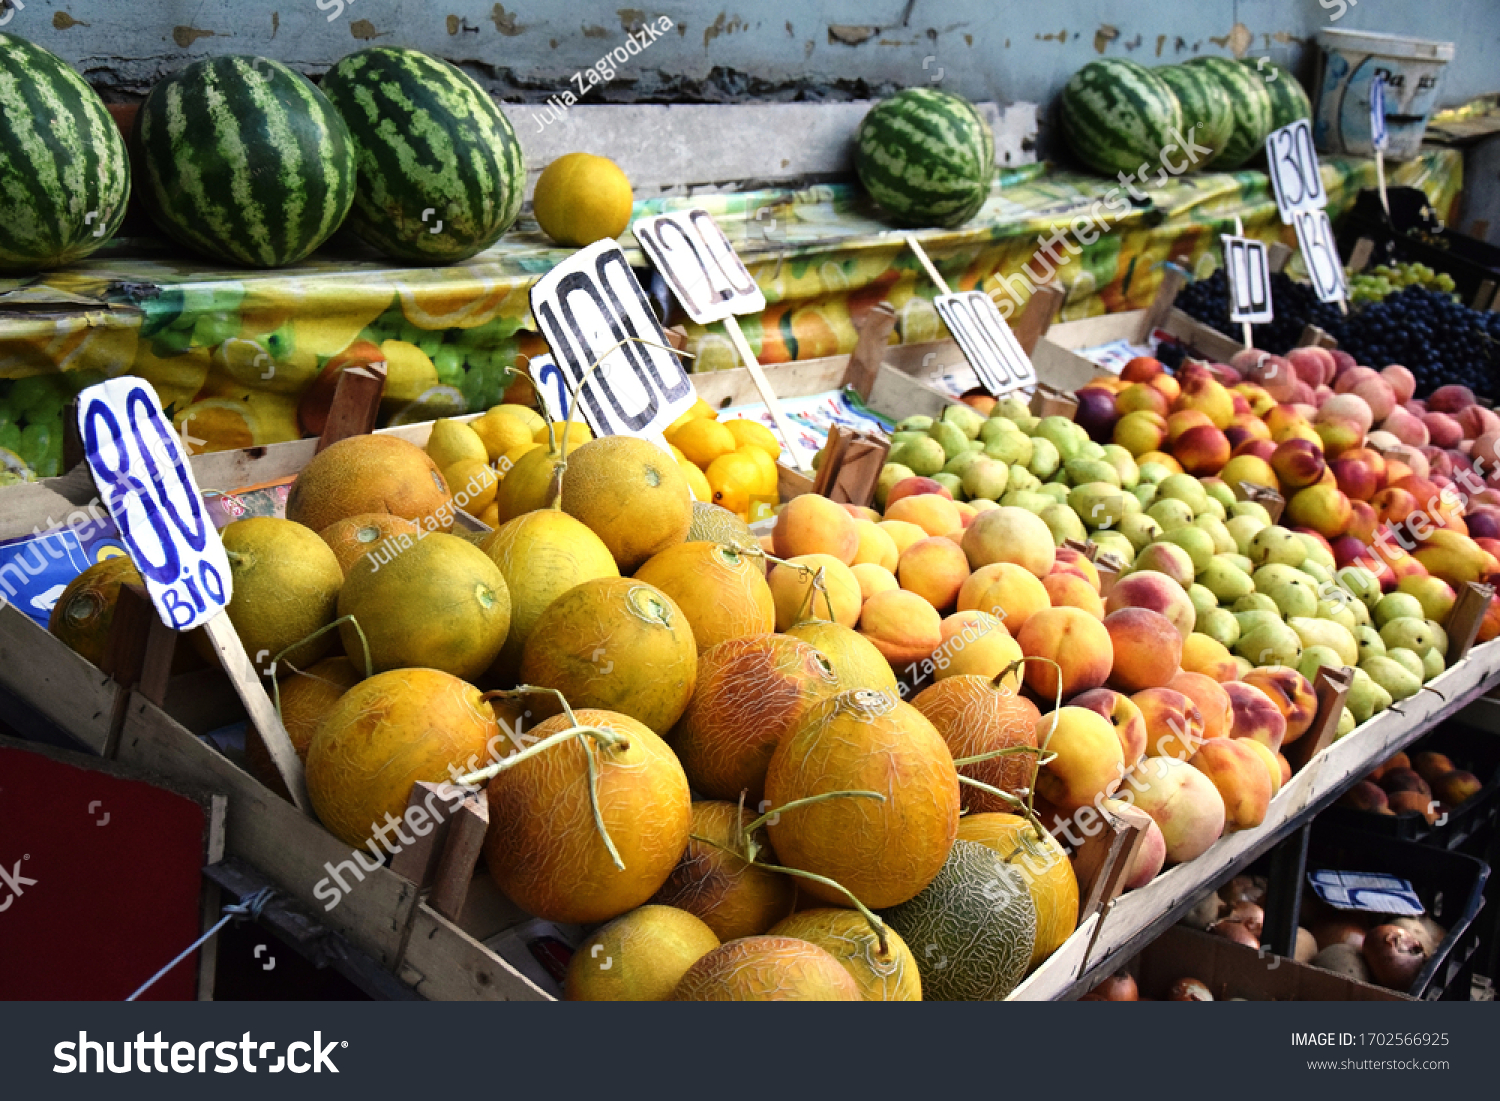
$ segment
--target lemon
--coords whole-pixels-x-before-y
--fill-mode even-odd
[[[453,493],[456,506],[476,517],[494,502],[500,481],[495,471],[484,461],[465,457],[443,468],[444,477]]]
[[[738,445],[732,433],[722,424],[716,421],[701,418],[690,421],[675,432],[669,441],[683,452],[689,461],[706,470],[716,459],[735,450]]]
[[[491,503],[476,517],[480,522],[492,529],[497,529],[500,525],[497,504]]]
[[[486,446],[482,439],[468,424],[448,419],[441,419],[434,422],[426,447],[426,452],[440,470],[444,470],[462,460],[469,460],[487,464],[489,460]]]
[[[669,435],[677,429],[694,419],[704,419],[717,420],[717,412],[711,405],[699,396],[689,410],[670,424],[665,430],[665,434]]]
[[[492,407],[487,413],[498,415],[503,415],[518,420],[527,427],[529,437],[546,424],[545,420],[538,411],[528,406],[512,403],[506,403]]]
[[[512,449],[533,443],[533,433],[521,419],[498,411],[498,407],[468,424],[485,446],[488,460],[492,463]]]
[[[630,221],[633,197],[630,182],[621,169],[609,159],[579,152],[565,155],[550,163],[537,181],[534,199],[534,213],[542,229],[558,244],[568,247],[582,247],[603,239],[615,239],[624,232]]]
[[[743,518],[748,517],[752,497],[759,496],[759,489],[763,482],[763,475],[756,461],[746,454],[732,451],[715,458],[704,473],[712,491],[711,501]]]
[[[387,376],[381,403],[409,403],[417,400],[430,389],[440,384],[432,360],[416,345],[404,341],[388,340],[380,344],[387,363]]]
[[[676,464],[687,480],[695,501],[708,502],[712,501],[712,490],[702,470],[684,457],[679,457]]]
[[[534,443],[560,445],[565,433],[570,447],[592,440],[594,436],[588,425],[581,420],[574,420],[566,422],[557,422],[549,427],[545,424],[533,434]]]
[[[781,447],[775,434],[761,423],[743,418],[736,418],[723,423],[737,441],[736,448],[754,447],[764,451],[773,461],[780,457]]]
[[[776,462],[761,449],[751,446],[740,446],[734,453],[746,456],[756,464],[760,477],[755,493],[758,496],[774,498],[778,493],[779,476]]]

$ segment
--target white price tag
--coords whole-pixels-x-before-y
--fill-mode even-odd
[[[1230,320],[1237,323],[1265,324],[1273,319],[1268,250],[1263,241],[1226,235],[1222,237],[1225,267],[1231,293]]]
[[[582,380],[579,396],[586,421],[601,435],[628,435],[653,439],[691,407],[697,396],[677,357],[672,354],[665,335],[620,247],[607,239],[584,248],[543,276],[531,289],[530,300],[536,322],[553,355],[559,378],[550,381],[533,372],[545,395],[555,389],[566,394]]]
[[[686,313],[700,325],[724,320],[732,315],[762,313],[766,307],[766,298],[724,234],[706,211],[695,210],[643,217],[630,227],[647,256],[668,283]]]
[[[1266,141],[1266,153],[1273,190],[1283,224],[1291,224],[1296,214],[1306,210],[1321,209],[1327,205],[1327,195],[1322,181],[1310,125],[1307,119],[1301,119],[1272,132]]]
[[[188,631],[217,616],[232,598],[232,580],[228,560],[217,532],[206,511],[184,449],[153,388],[141,380],[125,376],[84,389],[78,397],[78,428],[86,459],[104,501],[163,621],[178,631]]]
[[[1388,135],[1386,123],[1385,92],[1385,74],[1383,70],[1377,72],[1370,86],[1370,120],[1373,148],[1382,152],[1388,148]]]
[[[985,388],[995,397],[1037,383],[1035,367],[1022,349],[992,299],[981,291],[939,294],[934,300],[935,307]]]
[[[1342,263],[1329,219],[1323,210],[1299,212],[1294,223],[1299,243],[1311,281],[1321,302],[1335,302],[1347,299],[1347,290]]]

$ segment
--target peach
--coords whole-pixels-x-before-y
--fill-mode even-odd
[[[785,559],[808,554],[829,554],[848,566],[854,561],[860,545],[859,532],[853,517],[838,504],[822,496],[810,493],[795,497],[784,506],[777,515],[772,533],[776,556]]]
[[[1185,472],[1198,476],[1217,474],[1231,457],[1231,448],[1223,431],[1211,425],[1200,425],[1188,429],[1181,434],[1172,447],[1173,453],[1179,460]]]
[[[1133,572],[1155,572],[1170,578],[1185,590],[1194,582],[1195,573],[1192,559],[1184,548],[1170,542],[1156,542],[1145,546],[1137,555],[1133,565]]]
[[[1068,607],[1049,607],[1033,614],[1017,632],[1016,639],[1027,658],[1049,660],[1029,660],[1025,667],[1026,684],[1044,700],[1054,699],[1060,691],[1064,699],[1104,684],[1113,663],[1113,651],[1109,634],[1100,620],[1079,609]]]
[[[1154,819],[1149,819],[1144,838],[1136,852],[1122,882],[1122,891],[1131,891],[1144,886],[1150,882],[1160,873],[1165,862],[1166,846],[1161,830]],[[1110,800],[1105,802],[1105,806],[1124,805],[1122,801]]]
[[[1369,408],[1374,422],[1383,421],[1396,408],[1397,403],[1393,389],[1387,381],[1376,376],[1358,383],[1350,392],[1364,400]]]
[[[1055,559],[1055,545],[1050,529],[1037,515],[1018,507],[1003,506],[981,513],[965,531],[961,544],[973,570],[997,562],[1008,562],[1022,566],[1040,579],[1050,571]]]
[[[1268,464],[1273,456],[1277,445],[1267,437],[1251,437],[1237,445],[1232,453],[1233,458],[1250,456],[1256,458]],[[1237,430],[1232,427],[1228,433],[1232,435]]]
[[[1123,692],[1132,693],[1145,689],[1165,686],[1178,673],[1182,655],[1183,639],[1172,622],[1160,613],[1147,608],[1127,607],[1112,612],[1104,618],[1104,625],[1110,636],[1114,654],[1114,664],[1109,677],[1109,684]]]
[[[1320,419],[1315,426],[1316,431],[1326,457],[1332,459],[1347,451],[1362,446],[1366,432],[1352,417],[1329,417]]]
[[[1205,634],[1193,632],[1183,642],[1181,666],[1184,671],[1201,673],[1221,683],[1234,680],[1239,676],[1238,666],[1228,649],[1215,639]]]
[[[990,583],[976,599],[973,608],[996,616],[1001,619],[1012,634],[1016,635],[1033,615],[1051,606],[1051,597],[1043,582],[1025,569],[1012,563],[997,563]]]
[[[1285,781],[1282,770],[1282,762],[1284,758],[1258,741],[1247,739],[1240,739],[1237,743],[1253,751],[1261,761],[1271,785],[1271,796],[1273,800],[1283,787]]]
[[[1282,746],[1289,745],[1306,733],[1317,714],[1318,702],[1312,683],[1295,669],[1283,666],[1266,666],[1251,670],[1242,677],[1243,682],[1261,690],[1281,712],[1287,724]]]
[[[852,629],[860,618],[863,596],[859,581],[850,568],[838,559],[826,554],[809,554],[795,557],[775,566],[768,577],[776,612],[777,631],[785,631],[805,619],[827,619]],[[823,579],[821,588],[816,587],[815,582],[819,569]]]
[[[1217,790],[1223,800],[1227,829],[1252,829],[1264,821],[1273,793],[1270,779],[1262,759],[1247,745],[1231,739],[1221,738],[1207,741],[1188,763],[1206,776]]]
[[[1287,403],[1299,406],[1311,406],[1315,409],[1326,396],[1322,391],[1327,388],[1315,388],[1299,379],[1292,388]]]
[[[1127,449],[1134,457],[1155,450],[1163,445],[1167,438],[1167,420],[1161,415],[1151,411],[1142,410],[1125,414],[1115,425],[1112,434],[1112,442]]]
[[[1409,490],[1388,486],[1371,497],[1370,504],[1375,510],[1379,520],[1382,524],[1402,522],[1419,507],[1416,497]]]
[[[1197,706],[1203,718],[1205,739],[1225,738],[1232,734],[1234,714],[1228,693],[1218,681],[1204,674],[1189,672],[1180,672],[1169,681],[1167,687],[1189,697]]]
[[[1172,757],[1186,761],[1195,752],[1204,739],[1204,722],[1202,713],[1192,698],[1177,690],[1163,687],[1146,689],[1132,695],[1132,699],[1141,712],[1147,731],[1146,755],[1153,757]]]
[[[1166,420],[1168,442],[1175,443],[1182,434],[1193,427],[1213,427],[1212,423],[1206,413],[1196,409],[1186,409],[1171,413]]]
[[[1246,373],[1246,378],[1261,387],[1277,401],[1289,400],[1299,380],[1295,369],[1289,361],[1281,356],[1271,355],[1261,357]]]
[[[920,494],[901,498],[893,504],[888,504],[885,515],[887,521],[897,520],[912,523],[919,527],[929,536],[941,536],[963,527],[962,520],[954,504],[950,499],[934,494]]]
[[[1185,761],[1168,758],[1147,757],[1130,773],[1128,791],[1134,805],[1152,818],[1161,830],[1164,839],[1166,863],[1177,864],[1192,860],[1207,851],[1223,832],[1226,821],[1226,810],[1223,799],[1210,779]]]
[[[897,578],[886,568],[877,564],[869,562],[852,565],[851,571],[859,582],[862,598],[866,602],[877,593],[900,588]]]
[[[978,510],[974,505],[969,502],[956,501],[954,504],[959,514],[962,527],[966,528],[978,514]],[[955,533],[950,532],[945,534],[950,537]]]
[[[1144,756],[1146,744],[1146,728],[1144,718],[1139,708],[1129,696],[1107,688],[1099,688],[1082,693],[1071,700],[1068,706],[1084,708],[1095,711],[1110,721],[1119,740],[1125,769],[1129,770]]]
[[[886,507],[905,497],[926,494],[934,494],[952,500],[952,495],[949,489],[933,478],[922,476],[912,476],[895,483],[887,494]]]
[[[1415,446],[1426,444],[1444,448],[1455,447],[1465,438],[1462,425],[1453,417],[1441,412],[1429,412],[1420,419],[1427,430],[1428,439],[1419,443],[1414,440],[1402,440]]]
[[[1381,369],[1380,374],[1392,388],[1396,401],[1403,404],[1414,397],[1415,379],[1411,371],[1404,366],[1392,364]]]
[[[1120,373],[1120,379],[1128,383],[1147,382],[1156,377],[1165,373],[1165,366],[1158,360],[1149,356],[1139,356],[1133,358],[1125,364]]]
[[[1116,583],[1106,602],[1106,614],[1128,607],[1147,608],[1166,616],[1184,640],[1192,631],[1196,615],[1191,601],[1181,585],[1166,575],[1154,572],[1131,573]]]
[[[1123,416],[1135,412],[1150,412],[1165,417],[1169,409],[1169,400],[1161,391],[1145,383],[1135,383],[1125,387],[1115,397],[1116,410]]]
[[[1041,580],[1054,607],[1072,607],[1084,611],[1101,620],[1105,617],[1103,601],[1097,590],[1082,578],[1074,574],[1052,572]]]
[[[942,644],[941,619],[931,604],[917,594],[901,590],[890,590],[873,595],[864,605],[859,620],[859,633],[874,645],[894,668],[925,660]]]
[[[1275,490],[1279,489],[1279,481],[1270,463],[1256,455],[1243,453],[1230,459],[1220,471],[1221,478],[1232,487],[1244,482]],[[1254,441],[1260,443],[1265,441]]]
[[[1087,581],[1096,592],[1100,590],[1100,581],[1098,572],[1092,561],[1082,552],[1072,547],[1064,546],[1056,549],[1054,564],[1049,574],[1071,573]]]
[[[1322,476],[1327,465],[1321,447],[1304,439],[1294,438],[1280,443],[1271,457],[1270,464],[1283,489],[1288,491],[1316,484]]]
[[[1370,430],[1374,421],[1372,410],[1365,399],[1354,393],[1337,393],[1322,404],[1317,411],[1317,420],[1321,422],[1338,419],[1347,420],[1358,424],[1361,437]]]
[[[1191,373],[1184,371],[1186,378],[1182,380],[1181,392],[1174,404],[1175,410],[1196,409],[1206,413],[1214,426],[1222,430],[1230,425],[1235,414],[1233,398],[1229,390],[1207,373]]]
[[[1355,386],[1368,379],[1378,378],[1378,372],[1367,366],[1357,365],[1342,372],[1338,375],[1334,384],[1335,393],[1342,393],[1351,392]]]
[[[1481,405],[1476,404],[1467,407],[1457,415],[1457,419],[1464,433],[1464,438],[1472,440],[1496,431],[1500,431],[1500,417],[1491,410]]]
[[[911,545],[900,556],[896,575],[901,588],[921,596],[941,613],[952,609],[964,582],[970,575],[967,557],[961,547],[951,540],[943,537],[929,537]]]
[[[1378,517],[1373,507],[1366,501],[1354,500],[1350,502],[1351,516],[1347,535],[1365,544],[1372,544],[1379,527]]]
[[[879,526],[878,522],[865,519],[860,519],[855,521],[859,539],[859,544],[852,565],[867,564],[875,564],[890,572],[894,571],[899,559],[900,553],[890,533]]]
[[[1286,357],[1300,379],[1315,387],[1324,384],[1334,377],[1335,365],[1332,357],[1327,350],[1316,346],[1293,348]]]
[[[1057,756],[1039,770],[1036,781],[1036,792],[1059,811],[1073,811],[1113,794],[1125,772],[1120,742],[1111,721],[1096,711],[1081,707],[1065,706],[1050,714],[1041,715],[1036,727],[1037,744]]]
[[[1471,390],[1464,386],[1455,384],[1449,384],[1438,388],[1427,398],[1427,407],[1431,410],[1444,413],[1459,413],[1465,408],[1476,403]]]
[[[1350,501],[1337,487],[1320,484],[1299,490],[1287,501],[1285,515],[1291,525],[1309,528],[1328,539],[1335,538],[1347,532],[1352,516]]]
[[[939,680],[958,675],[977,675],[993,681],[1023,657],[1020,648],[998,617],[979,611],[959,611],[945,618],[941,625],[941,643],[933,657],[937,669],[935,677]],[[1006,678],[1005,683],[1019,689],[1021,675],[1017,672]]]
[[[1143,466],[1149,463],[1157,463],[1167,468],[1170,473],[1183,473],[1181,465],[1173,456],[1161,451],[1150,451],[1135,456],[1138,465]]]
[[[862,521],[878,522],[882,517],[878,511],[870,507],[857,505],[850,503],[843,503],[842,507],[858,522]]]
[[[1465,518],[1470,536],[1474,538],[1500,538],[1500,509],[1490,506],[1483,506],[1471,509]]]
[[[1396,437],[1401,443],[1417,447],[1425,446],[1431,442],[1431,431],[1424,418],[1419,418],[1402,408],[1394,411],[1381,426],[1382,430]],[[1429,414],[1433,416],[1444,416],[1440,414]]]
[[[1008,564],[996,563],[972,571],[961,587],[957,600],[957,608],[959,612],[977,609],[986,589],[996,580],[1004,574]],[[1029,576],[1029,571],[1024,571]]]
[[[1357,452],[1348,452],[1334,460],[1330,467],[1335,477],[1337,488],[1352,500],[1368,501],[1379,488],[1379,482],[1373,467],[1361,457],[1351,458]]]
[[[1416,597],[1421,605],[1423,617],[1442,624],[1446,619],[1456,601],[1456,593],[1454,588],[1440,578],[1429,576],[1425,577],[1415,576],[1401,579],[1397,585],[1397,590]]]
[[[1286,718],[1280,709],[1264,691],[1254,685],[1237,680],[1223,684],[1223,689],[1230,701],[1233,714],[1230,737],[1251,740],[1263,745],[1274,754],[1279,751],[1286,734]]]

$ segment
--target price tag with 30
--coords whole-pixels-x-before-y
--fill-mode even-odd
[[[1300,248],[1312,283],[1321,302],[1335,302],[1347,299],[1347,290],[1342,263],[1329,219],[1323,210],[1299,212],[1294,222]]]
[[[1301,119],[1270,133],[1266,143],[1266,152],[1272,186],[1283,224],[1291,224],[1299,212],[1326,207],[1327,195],[1321,178],[1319,164],[1308,119]]]
[[[985,388],[993,395],[998,396],[1023,387],[1036,385],[1036,370],[991,298],[980,290],[959,293],[940,294],[933,299],[935,307]]]
[[[1226,235],[1222,237],[1226,273],[1231,291],[1230,320],[1237,323],[1265,324],[1273,319],[1268,253],[1266,244],[1258,240]]]
[[[216,617],[232,598],[232,580],[228,561],[218,534],[205,509],[184,450],[152,387],[137,378],[113,379],[81,391],[78,401],[78,427],[87,462],[103,499],[163,621],[178,631],[189,631]]]
[[[631,225],[632,232],[655,267],[664,276],[686,313],[699,325],[722,321],[734,315],[762,313],[766,307],[766,298],[724,234],[706,210],[694,210],[643,217]]]

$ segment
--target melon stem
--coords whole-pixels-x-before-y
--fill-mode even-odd
[[[339,618],[286,647],[272,658],[271,669],[274,670],[286,654],[315,640],[346,621],[350,622],[358,634],[364,651],[366,680],[373,675],[371,658],[367,639],[354,616],[350,614]],[[275,707],[278,719],[284,725],[279,687],[279,678],[272,676],[271,681]]]
[[[865,790],[843,790],[822,793],[795,800],[765,813],[745,828],[745,833],[751,833],[782,813],[835,798],[848,797],[856,797],[873,798],[885,803],[886,798],[882,793]]]

